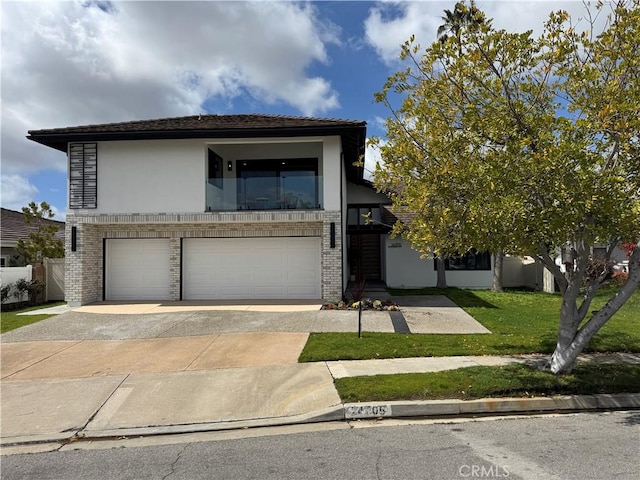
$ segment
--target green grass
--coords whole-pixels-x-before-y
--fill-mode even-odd
[[[352,333],[312,333],[299,358],[301,362],[350,359],[395,358],[433,356],[523,354],[528,353],[551,353],[555,347],[561,296],[539,292],[509,291],[500,293],[476,290],[472,291],[452,288],[444,290],[433,289],[392,291],[393,295],[408,294],[445,294],[493,333],[480,335],[406,334],[364,332],[363,339]],[[596,335],[584,352],[640,352],[640,292],[638,290]],[[612,292],[602,291],[592,303],[592,310],[598,310],[606,301]]]
[[[534,397],[558,395],[584,395],[602,393],[640,393],[640,365],[628,364],[583,364],[575,367],[572,373],[558,376],[527,365],[513,365],[501,367],[471,367],[454,370],[430,373],[385,375],[336,379],[335,384],[341,399],[345,402],[445,399],[470,399],[492,397]]]
[[[4,333],[27,325],[39,322],[52,316],[53,315],[28,315],[20,316],[16,314],[28,311],[52,307],[65,304],[63,302],[57,302],[53,303],[50,303],[33,307],[29,307],[17,310],[10,311],[8,312],[2,311],[0,321],[0,333]]]

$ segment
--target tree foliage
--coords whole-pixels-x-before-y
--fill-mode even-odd
[[[631,255],[629,280],[602,310],[591,315],[588,308],[596,291],[607,279],[606,275],[586,279],[593,244],[606,244],[608,256],[621,241],[637,244],[640,233],[640,117],[637,112],[640,99],[640,0],[598,5],[578,23],[563,11],[551,13],[540,37],[495,29],[482,12],[474,11],[473,16],[483,21],[457,23],[454,31],[422,50],[413,37],[402,46],[401,57],[409,66],[390,77],[375,99],[389,107],[392,113],[386,124],[388,142],[379,144],[384,166],[376,170],[375,180],[378,188],[390,192],[395,203],[418,213],[412,225],[404,226],[407,238],[421,251],[444,255],[476,249],[531,256],[551,270],[563,295],[558,345],[551,362],[552,371],[569,370],[575,357],[597,330],[611,317],[640,283],[640,248]],[[555,251],[566,246],[575,254],[566,274],[554,262]],[[605,27],[600,34],[593,31],[598,14],[609,16]],[[470,15],[469,7],[457,4],[460,15]]]
[[[32,263],[43,258],[60,258],[64,257],[64,242],[60,239],[53,238],[60,228],[54,223],[44,220],[50,220],[55,216],[49,204],[41,201],[40,206],[34,202],[30,202],[28,206],[21,209],[24,215],[24,220],[27,225],[34,225],[37,229],[29,232],[27,240],[19,239],[16,246],[16,250],[23,255],[28,263]]]

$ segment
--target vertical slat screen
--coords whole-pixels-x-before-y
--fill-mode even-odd
[[[97,144],[93,143],[72,143],[69,148],[70,179],[69,200],[69,209],[86,209],[97,208]]]

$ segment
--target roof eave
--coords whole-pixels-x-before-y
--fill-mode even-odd
[[[366,130],[366,123],[360,125],[350,125],[307,127],[259,128],[233,129],[172,130],[159,130],[120,132],[84,132],[72,133],[62,132],[30,131],[26,138],[51,148],[66,152],[68,143],[77,142],[88,142],[132,140],[177,139],[200,138],[232,138],[306,136],[350,135],[355,135],[362,138],[363,143]]]

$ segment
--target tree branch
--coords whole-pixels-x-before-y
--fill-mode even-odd
[[[540,245],[538,249],[538,253],[532,257],[541,263],[553,274],[554,278],[558,284],[561,292],[564,296],[565,291],[567,290],[568,284],[567,280],[558,267],[555,263],[554,259],[550,256],[544,245]]]

